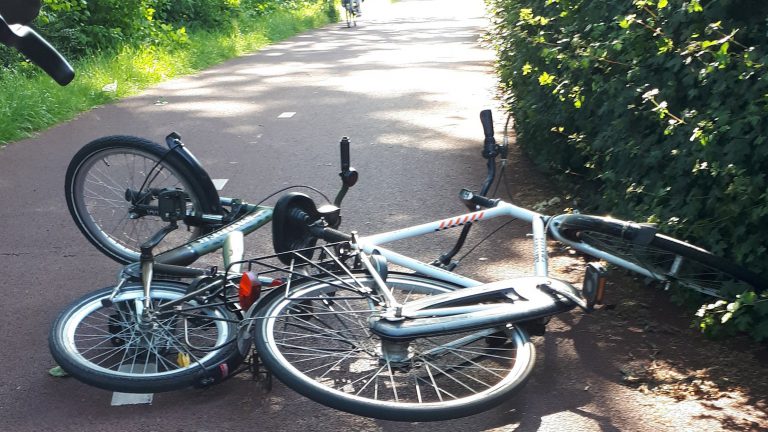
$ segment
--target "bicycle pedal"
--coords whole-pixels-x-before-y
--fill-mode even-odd
[[[588,309],[592,310],[594,306],[603,304],[603,300],[607,276],[607,270],[597,263],[588,263],[585,271],[584,280],[582,286],[582,295],[586,300]]]

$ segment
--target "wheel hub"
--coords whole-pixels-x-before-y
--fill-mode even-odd
[[[412,365],[412,361],[414,356],[413,349],[410,344],[410,341],[392,341],[382,340],[381,347],[381,353],[379,363],[383,365],[386,364],[394,365],[396,367],[408,367]]]

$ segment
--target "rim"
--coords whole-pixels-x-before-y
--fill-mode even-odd
[[[737,294],[754,287],[748,283],[722,270],[694,259],[682,256],[673,252],[652,246],[646,246],[628,242],[613,236],[591,231],[581,231],[580,236],[581,241],[618,256],[665,278],[665,282],[669,285],[678,285],[714,297],[724,297]]]
[[[88,300],[69,316],[62,332],[64,349],[73,360],[91,370],[115,376],[153,378],[177,374],[205,364],[220,352],[214,347],[220,347],[228,341],[230,336],[229,325],[218,309],[205,309],[207,316],[195,325],[194,319],[181,320],[175,315],[157,319],[157,327],[151,331],[141,332],[134,318],[136,313],[121,313],[118,308],[131,309],[142,302],[143,290],[134,289],[118,295],[113,301],[113,306],[106,312],[101,302],[105,295],[98,295]],[[153,301],[170,301],[182,297],[183,293],[165,288],[153,290]],[[181,367],[179,352],[187,355],[187,365]],[[177,334],[179,326],[187,325],[187,334]],[[183,341],[193,342],[198,349],[190,349]],[[122,370],[128,365],[132,371]]]
[[[130,204],[125,198],[126,189],[138,190],[149,174],[153,180],[144,186],[156,188],[180,188],[190,195],[190,200],[187,204],[188,210],[200,211],[198,197],[194,196],[189,184],[184,181],[184,177],[166,163],[162,163],[152,171],[159,159],[145,152],[128,148],[113,148],[98,152],[85,160],[79,166],[73,184],[72,196],[76,213],[80,222],[94,240],[105,247],[118,257],[131,261],[139,260],[139,246],[166,224],[159,216],[144,216],[135,220],[129,217]],[[158,253],[183,243],[197,235],[199,228],[195,228],[189,233],[184,230],[178,230],[168,235],[156,249]]]
[[[344,315],[343,333],[321,317],[305,319],[296,314],[271,317],[276,311],[285,312],[291,305],[305,307],[290,300],[284,299],[267,311],[265,342],[281,364],[305,386],[332,397],[380,407],[407,410],[453,409],[484,401],[525,378],[532,355],[531,348],[519,331],[514,330],[500,339],[512,338],[507,344],[491,348],[488,338],[497,337],[498,329],[418,339],[406,345],[383,342],[368,331],[367,319],[373,309],[363,310],[358,307],[359,302],[348,302],[348,310],[337,314]],[[320,283],[294,292],[292,296],[313,296],[329,288]],[[323,312],[327,318],[333,315],[334,306],[341,311],[342,307],[334,305],[326,308],[316,307],[307,311],[306,316]],[[313,337],[301,332],[302,328],[323,328],[323,334]],[[420,285],[412,280],[396,281],[389,279],[388,284],[397,283],[400,287]],[[452,290],[420,283],[421,290],[433,289],[438,293]]]

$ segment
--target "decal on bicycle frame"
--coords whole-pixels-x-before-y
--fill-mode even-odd
[[[474,213],[461,217],[446,219],[440,222],[439,227],[434,231],[439,231],[447,229],[464,225],[468,222],[472,222],[481,220],[484,216],[484,212],[480,212]]]

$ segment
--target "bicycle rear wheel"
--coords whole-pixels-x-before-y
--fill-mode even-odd
[[[569,215],[558,219],[558,231],[567,239],[589,246],[627,261],[652,273],[669,287],[675,285],[711,296],[722,298],[731,298],[747,290],[753,290],[759,293],[765,290],[768,284],[762,277],[742,267],[732,263],[703,249],[673,238],[656,233],[651,239],[638,240],[639,225],[601,217],[581,215]]]
[[[65,195],[69,211],[79,229],[94,246],[106,255],[123,264],[139,261],[139,246],[166,224],[157,213],[157,197],[151,192],[165,188],[179,188],[188,194],[187,211],[201,214],[215,204],[206,202],[205,190],[195,177],[188,174],[183,166],[163,156],[170,150],[147,140],[130,136],[111,136],[97,139],[83,147],[73,158],[69,165],[65,179],[66,191]],[[171,249],[203,234],[201,226],[191,226],[186,229],[179,229],[168,235],[154,251],[156,254]]]
[[[143,289],[140,285],[130,285],[123,288],[108,306],[103,303],[111,295],[112,287],[99,290],[80,298],[63,311],[54,323],[49,338],[49,348],[54,358],[63,369],[82,382],[107,390],[134,393],[164,392],[204,383],[213,377],[220,378],[223,369],[235,368],[240,359],[237,344],[232,343],[237,333],[235,315],[222,305],[204,306],[193,300],[182,302],[177,309],[150,314],[151,319],[142,321]],[[186,285],[172,282],[157,281],[152,284],[151,301],[153,308],[186,295]]]
[[[370,332],[368,322],[381,314],[379,299],[360,286],[373,286],[370,276],[358,275],[359,285],[348,277],[309,282],[290,291],[290,299],[279,290],[269,295],[260,311],[254,338],[260,358],[282,382],[303,395],[333,408],[364,416],[396,421],[435,421],[471,415],[488,409],[507,399],[512,392],[524,384],[534,364],[534,348],[525,331],[517,327],[488,329],[398,341],[383,340]],[[386,282],[400,302],[415,300],[421,297],[451,291],[458,287],[447,283],[416,275],[390,274]]]

